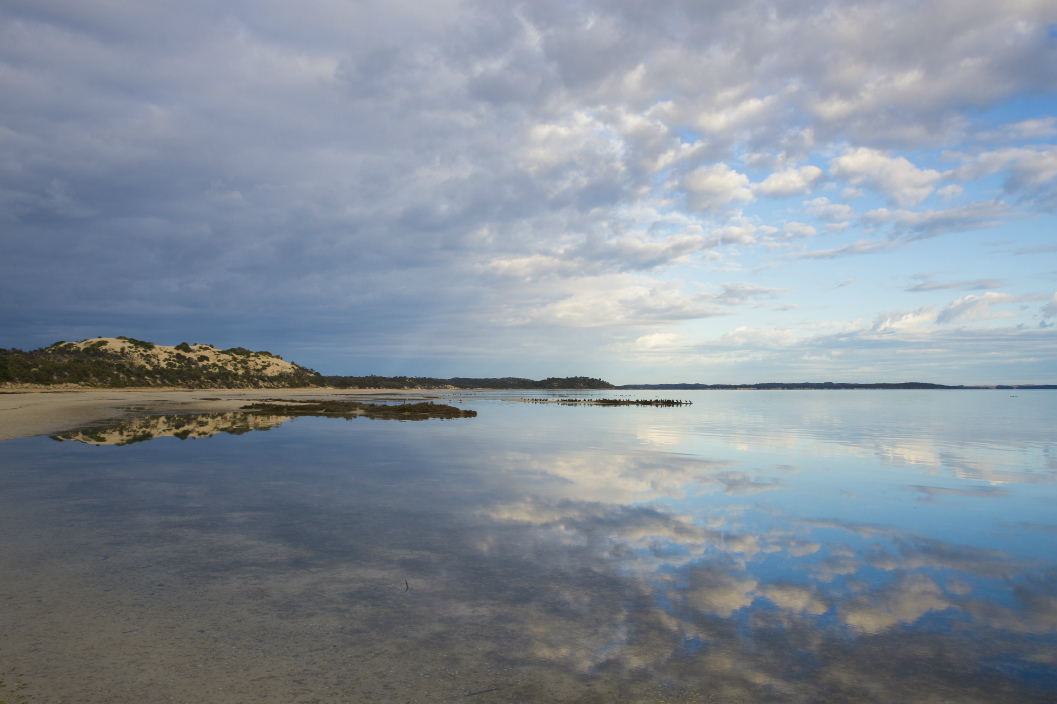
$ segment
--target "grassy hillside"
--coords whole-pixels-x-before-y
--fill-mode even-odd
[[[135,387],[168,386],[195,388],[283,388],[319,385],[318,374],[264,351],[255,352],[239,347],[220,351],[210,345],[182,343],[173,347],[123,337],[113,338],[95,338],[79,342],[58,342],[46,348],[30,351],[0,349],[0,383],[49,385],[72,384],[93,387]]]

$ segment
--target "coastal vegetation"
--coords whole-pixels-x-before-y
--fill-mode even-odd
[[[317,372],[286,361],[267,351],[252,351],[244,348],[216,349],[212,345],[184,342],[171,347],[126,337],[96,338],[78,342],[59,341],[45,348],[29,351],[0,348],[0,384],[40,385],[44,386],[67,385],[114,388],[137,387],[231,388],[286,388],[319,385]]]
[[[478,412],[448,405],[429,402],[408,403],[391,405],[332,400],[304,402],[278,400],[278,401],[253,403],[242,407],[243,410],[270,416],[315,416],[353,418],[361,416],[376,419],[413,420],[425,420],[431,418],[447,419],[476,417]]]
[[[291,388],[324,387],[344,389],[470,389],[612,389],[612,385],[602,380],[588,377],[550,378],[539,381],[515,377],[478,379],[470,378],[439,379],[430,377],[324,376],[313,370],[284,360],[268,351],[255,351],[242,347],[218,349],[208,344],[182,342],[172,347],[123,336],[115,338],[94,338],[78,342],[59,341],[45,348],[29,351],[0,348],[0,385],[77,386],[111,388],[143,387],[222,388]]]

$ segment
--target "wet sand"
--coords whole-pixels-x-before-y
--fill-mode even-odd
[[[215,413],[235,411],[248,403],[265,399],[321,399],[374,397],[379,398],[437,398],[441,394],[436,390],[403,390],[304,388],[286,389],[93,389],[25,390],[0,387],[0,441],[58,433],[104,423],[116,422],[158,413]]]

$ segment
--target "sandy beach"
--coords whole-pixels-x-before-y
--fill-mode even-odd
[[[63,432],[96,424],[119,421],[160,413],[212,413],[236,411],[245,404],[264,399],[304,399],[349,398],[438,397],[438,391],[409,389],[403,390],[306,388],[288,389],[81,389],[45,390],[8,388],[0,390],[0,441]]]

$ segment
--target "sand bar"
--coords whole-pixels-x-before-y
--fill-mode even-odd
[[[245,404],[264,399],[280,399],[375,398],[439,398],[437,390],[402,389],[398,390],[307,388],[282,389],[97,389],[23,390],[0,387],[0,441],[18,438],[52,434],[104,423],[121,421],[158,413],[210,413],[235,411]]]

